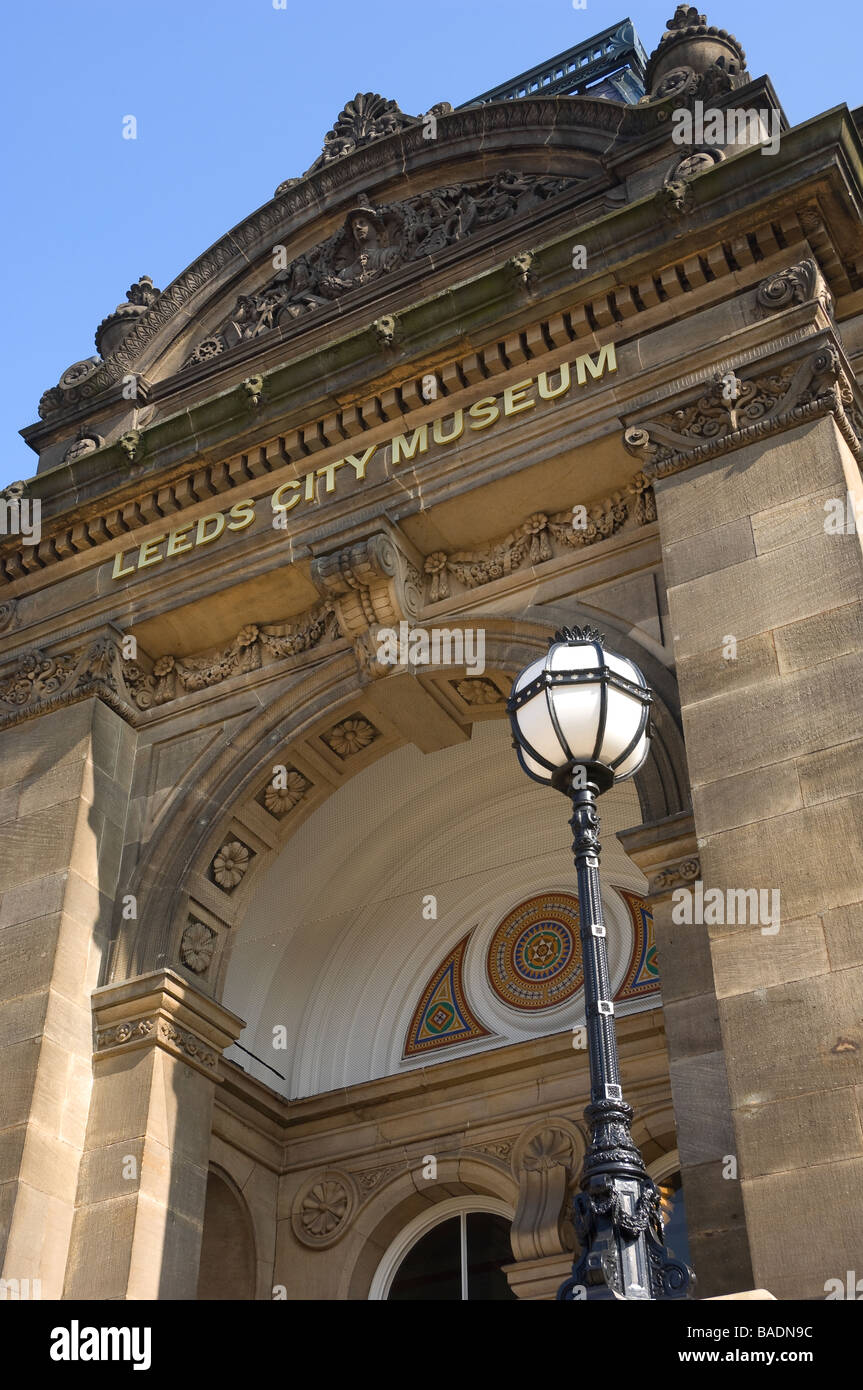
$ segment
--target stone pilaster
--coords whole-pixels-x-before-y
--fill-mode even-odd
[[[697,1296],[709,1297],[717,1290],[750,1285],[751,1273],[740,1183],[722,1176],[733,1167],[726,1161],[737,1154],[706,925],[677,924],[672,920],[673,892],[680,887],[691,889],[702,873],[692,814],[683,813],[618,834],[624,848],[648,879],[646,899],[653,915],[669,1056],[669,1068],[692,1263],[697,1276]]]
[[[92,1033],[89,998],[99,979],[116,893],[135,747],[135,732],[102,699],[84,698],[66,708],[50,708],[66,676],[55,661],[38,655],[18,669],[13,717],[25,720],[0,732],[0,892],[0,1266],[5,1280],[40,1280],[43,1299],[61,1297],[91,1090]],[[11,698],[11,683],[5,682],[2,694]]]
[[[760,367],[743,382],[728,372],[712,396],[716,424],[704,430],[706,400],[677,412],[675,429],[645,422],[656,493],[704,892],[720,890],[706,926],[709,948],[694,1026],[708,1031],[724,1050],[753,1277],[737,1276],[737,1287],[763,1286],[778,1296],[823,1298],[826,1281],[856,1267],[863,1238],[863,1219],[855,1195],[863,1181],[863,1153],[859,1101],[863,1072],[860,1008],[863,968],[859,926],[863,918],[863,817],[859,791],[863,722],[859,693],[863,676],[863,563],[859,534],[834,520],[848,493],[860,498],[860,407],[839,343],[826,334],[810,355]],[[767,898],[767,913],[740,918],[731,898],[754,892]]]
[[[95,991],[93,998],[96,1033],[93,1091],[79,1185],[64,1297],[86,1299],[195,1299],[196,1293],[215,1087],[218,1083],[221,1052],[241,1034],[242,1021],[170,970],[161,970]]]

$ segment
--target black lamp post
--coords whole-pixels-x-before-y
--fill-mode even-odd
[[[669,1258],[664,1245],[660,1198],[629,1131],[633,1113],[622,1095],[599,880],[600,839],[596,796],[639,771],[649,751],[648,719],[651,696],[640,670],[630,661],[604,649],[604,637],[589,628],[557,631],[546,656],[530,664],[516,679],[507,707],[520,763],[529,777],[566,793],[572,800],[573,847],[577,872],[591,1090],[585,1116],[591,1136],[574,1205],[574,1221],[581,1248],[572,1276],[559,1288],[559,1300],[662,1299],[692,1296],[695,1278],[688,1266]]]

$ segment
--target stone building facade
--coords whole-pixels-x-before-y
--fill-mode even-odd
[[[863,872],[860,536],[850,520],[860,496],[863,152],[856,120],[844,105],[790,129],[769,79],[751,77],[739,41],[682,5],[646,63],[629,24],[600,35],[599,55],[631,54],[616,85],[569,82],[563,64],[509,92],[411,117],[375,93],[347,103],[317,160],[161,291],[143,276],[96,332],[97,356],[74,364],[44,396],[28,438],[40,466],[3,500],[42,505],[39,543],[7,537],[1,550],[0,1246],[6,1280],[39,1280],[46,1299],[353,1299],[430,1296],[438,1247],[411,1274],[410,1253],[447,1223],[461,1238],[461,1296],[550,1298],[572,1262],[568,1199],[579,1175],[588,1085],[565,804],[517,769],[503,706],[513,678],[562,624],[592,622],[641,667],[654,693],[652,753],[641,774],[603,796],[603,865],[624,1085],[647,1166],[684,1214],[701,1296],[763,1286],[780,1298],[823,1298],[826,1281],[863,1267]],[[677,922],[678,888],[781,894],[780,929],[718,913]],[[437,661],[385,660],[381,634],[447,633]],[[725,137],[678,140],[680,113],[720,112]],[[734,114],[765,113],[761,144]]]

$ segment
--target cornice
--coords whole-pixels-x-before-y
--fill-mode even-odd
[[[255,481],[284,467],[302,471],[306,460],[330,447],[352,448],[350,441],[387,421],[402,429],[412,427],[415,414],[424,407],[421,375],[409,376],[355,404],[338,407],[294,428],[283,427],[277,438],[267,438],[264,425],[264,442],[228,459],[208,463],[200,456],[156,475],[150,453],[179,426],[184,433],[170,451],[179,458],[188,453],[187,430],[207,432],[201,413],[212,414],[215,403],[223,419],[239,409],[246,420],[291,417],[279,387],[304,396],[307,383],[319,382],[322,366],[319,354],[313,352],[265,378],[261,403],[252,407],[242,386],[195,411],[158,424],[147,432],[124,487],[112,491],[110,508],[98,511],[93,502],[55,520],[45,506],[41,545],[14,553],[8,544],[0,562],[0,574],[13,583],[73,556],[101,547],[156,521]],[[623,287],[604,276],[603,291],[567,312],[556,312],[482,348],[435,366],[442,408],[449,396],[486,383],[494,391],[496,378],[572,344],[584,352],[608,340],[623,341],[637,333],[639,321],[657,322],[654,311],[675,300],[682,308],[691,289],[727,280],[737,290],[741,270],[777,253],[781,245],[803,241],[801,222],[788,214],[781,219],[756,225],[747,237],[720,243],[695,256],[685,256],[658,271],[642,272]],[[343,342],[357,375],[368,376],[368,362],[381,352],[370,329]],[[409,320],[428,318],[428,306],[420,304],[399,320],[405,337],[410,331]],[[505,267],[494,273],[503,283],[498,293],[512,302],[512,273]],[[106,450],[77,461],[80,471],[96,470]],[[48,492],[49,473],[35,477],[30,490],[34,497]],[[474,286],[474,297],[488,288],[485,277]],[[717,299],[727,293],[723,284],[716,284]],[[524,304],[529,312],[533,299],[525,293]]]

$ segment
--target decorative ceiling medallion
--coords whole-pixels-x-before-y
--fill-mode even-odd
[[[490,1035],[474,1015],[468,1004],[464,993],[462,972],[465,953],[471,933],[468,933],[454,948],[433,973],[421,996],[407,1032],[402,1058],[407,1058],[447,1046]]]
[[[511,1007],[525,1011],[534,1011],[558,1006],[574,996],[584,986],[579,934],[579,908],[576,896],[561,892],[537,895],[527,900],[507,914],[494,933],[488,950],[487,969],[490,984],[498,998]]]
[[[653,926],[653,917],[643,896],[617,886],[616,891],[625,902],[632,921],[634,932],[633,950],[625,977],[615,997],[616,1003],[659,992],[660,982]]]

